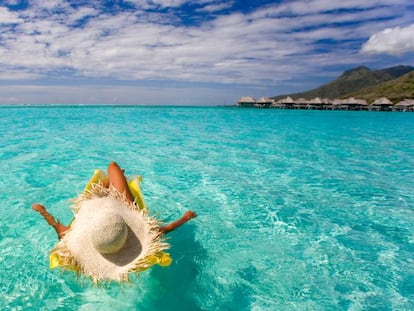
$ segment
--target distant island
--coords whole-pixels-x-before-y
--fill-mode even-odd
[[[338,78],[315,89],[299,93],[279,95],[269,98],[263,97],[257,100],[248,96],[242,97],[237,101],[237,106],[242,107],[291,109],[343,110],[362,110],[385,111],[414,111],[414,67],[403,65],[379,70],[371,70],[364,66],[351,69],[346,71]]]

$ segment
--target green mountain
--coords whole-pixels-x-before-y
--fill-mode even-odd
[[[344,98],[352,97],[364,99],[369,103],[371,103],[377,99],[382,97],[386,97],[394,103],[396,103],[401,100],[410,98],[414,100],[414,70],[402,76],[402,77],[386,82],[381,83],[378,85],[370,87],[354,92],[345,95]]]
[[[371,70],[367,67],[363,66],[358,67],[345,71],[341,76],[334,80],[315,89],[304,92],[284,95],[272,97],[275,99],[283,98],[289,96],[295,99],[302,98],[310,99],[315,97],[328,98],[346,98],[350,94],[355,94],[363,89],[378,86],[385,82],[394,80],[414,70],[414,67],[401,65],[394,67],[378,70]]]

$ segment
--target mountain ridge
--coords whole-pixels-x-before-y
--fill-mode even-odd
[[[371,103],[377,99],[383,97],[385,97],[395,103],[405,99],[414,99],[414,70],[400,77],[380,84],[347,94],[343,97],[353,97],[357,98],[364,99],[369,103]]]
[[[401,91],[402,94],[413,95],[409,98],[414,98],[414,85],[412,86],[413,92],[410,87],[411,76],[405,78],[400,81],[399,79],[410,73],[414,73],[414,67],[405,65],[399,65],[392,67],[376,70],[372,70],[365,66],[360,66],[349,69],[343,72],[338,78],[316,88],[308,91],[290,94],[279,95],[271,98],[274,99],[280,99],[289,96],[295,99],[300,98],[310,99],[315,97],[328,98],[347,98],[351,96],[357,97],[364,99],[374,100],[380,97],[390,97],[396,99],[400,99],[398,87],[399,88],[400,83],[405,92]],[[369,92],[369,96],[364,96],[364,92]]]

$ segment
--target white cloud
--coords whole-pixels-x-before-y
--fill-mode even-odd
[[[8,80],[6,81],[13,80],[30,80],[41,77],[39,75],[22,71],[8,70],[4,70],[6,71],[0,71],[0,80]]]
[[[371,1],[349,0],[343,1],[321,0],[309,0],[305,1],[301,0],[291,1],[293,0],[287,0],[276,6],[273,6],[270,10],[266,9],[265,11],[258,12],[258,14],[264,13],[268,15],[274,15],[278,16],[283,15],[306,15],[331,11],[336,11],[346,9],[356,10],[359,9],[369,9],[383,7],[396,7],[407,4],[408,0],[379,0]]]
[[[153,3],[157,3],[156,4],[161,6],[162,7],[178,7],[182,5],[187,2],[189,1],[187,0],[152,0]]]
[[[3,24],[14,24],[22,22],[23,20],[19,18],[17,14],[9,11],[7,8],[1,7],[0,8],[0,26]]]
[[[5,4],[10,5],[18,5],[20,2],[20,0],[6,0],[5,3]]]
[[[82,7],[75,11],[76,10],[74,10],[65,17],[68,24],[71,24],[76,22],[87,17],[91,17],[99,15],[99,13],[97,9],[90,7]]]
[[[257,38],[256,32],[269,27],[259,23],[248,25],[243,16],[236,14],[216,20],[206,27],[197,28],[191,27],[177,27],[152,23],[139,23],[139,19],[132,13],[124,13],[113,16],[102,15],[90,21],[82,28],[71,28],[56,18],[28,21],[17,26],[18,35],[13,31],[5,35],[4,47],[0,49],[0,62],[16,66],[23,66],[47,70],[68,66],[87,76],[101,77],[110,76],[125,79],[156,79],[187,80],[205,82],[230,82],[249,83],[260,77],[262,62],[259,58],[271,59],[281,51],[294,47],[290,44],[267,41],[265,37]],[[234,77],[228,76],[228,70],[219,64],[234,64],[230,71],[234,73]],[[243,69],[258,73],[243,76]],[[257,62],[252,62],[246,59],[257,58]],[[273,48],[278,48],[278,52],[274,53]]]
[[[388,28],[372,35],[367,42],[363,45],[361,49],[362,53],[381,53],[392,54],[396,55],[403,54],[409,52],[414,52],[414,24],[406,27],[400,27]]]
[[[39,1],[18,14],[1,7],[0,16],[18,25],[0,24],[0,66],[10,73],[3,76],[17,77],[19,67],[26,77],[43,75],[67,69],[76,76],[139,80],[173,80],[197,82],[264,84],[277,84],[292,77],[306,75],[319,70],[321,66],[336,64],[350,64],[363,60],[365,56],[355,58],[355,49],[352,45],[353,40],[364,40],[370,34],[386,27],[394,27],[398,20],[392,17],[396,10],[390,10],[388,6],[394,8],[395,3],[402,5],[403,0],[377,0],[378,7],[372,7],[364,2],[353,0],[338,2],[323,0],[306,1],[309,10],[305,10],[304,1],[287,2],[271,5],[248,14],[236,13],[218,16],[214,19],[197,26],[178,25],[174,16],[166,13],[149,13],[139,9],[109,14],[100,12],[98,7],[83,7],[75,10],[62,1],[55,0],[46,2]],[[317,51],[323,40],[338,40],[338,46],[331,47],[322,53]],[[134,0],[135,5],[160,5],[161,1]],[[180,6],[185,0],[163,1],[163,6]],[[336,12],[337,9],[353,7],[364,9],[356,12],[346,11]],[[206,8],[217,9],[218,2],[205,1]],[[88,16],[82,27],[73,27],[74,23]],[[404,7],[400,7],[398,15],[405,16]],[[334,26],[334,22],[348,24],[342,27]],[[59,14],[46,11],[57,7]],[[325,10],[333,10],[329,15]],[[288,16],[290,11],[294,16]]]
[[[163,8],[175,7],[179,7],[188,2],[190,2],[187,0],[128,0],[128,2],[133,4],[137,6],[137,7],[144,8],[144,9],[158,7],[156,6]]]
[[[36,9],[50,10],[58,8],[67,8],[69,7],[69,3],[62,0],[32,0],[29,5]]]
[[[231,8],[233,5],[233,1],[225,1],[227,2],[217,3],[211,3],[197,10],[199,12],[207,12],[212,13],[220,11]]]

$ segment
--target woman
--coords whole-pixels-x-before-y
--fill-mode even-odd
[[[73,209],[75,213],[74,218],[70,225],[66,226],[55,220],[53,216],[49,214],[44,206],[40,204],[33,204],[31,208],[41,214],[50,226],[54,228],[60,240],[51,253],[50,260],[51,268],[59,267],[77,272],[92,278],[95,283],[105,280],[126,281],[130,272],[138,273],[149,268],[155,264],[166,266],[170,264],[172,260],[164,250],[169,248],[169,244],[164,241],[163,236],[167,233],[174,230],[196,216],[193,211],[188,211],[179,219],[165,226],[160,226],[158,221],[148,215],[146,207],[139,204],[129,188],[124,172],[117,163],[113,162],[108,165],[107,176],[102,182],[94,183],[90,189],[79,196],[75,202]]]

